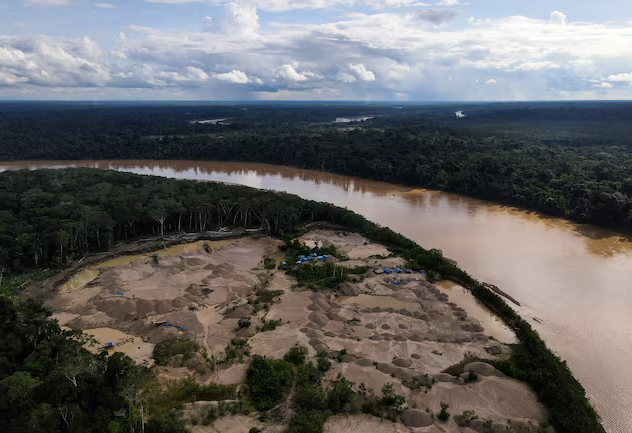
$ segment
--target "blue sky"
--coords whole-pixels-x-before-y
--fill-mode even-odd
[[[569,0],[353,0],[93,0],[5,0],[0,6],[0,99],[138,99],[263,100],[314,99],[431,101],[454,100],[511,100],[632,99],[632,0],[573,1]]]

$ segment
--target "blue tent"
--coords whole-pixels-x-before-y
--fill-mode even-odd
[[[317,256],[318,261],[319,260],[323,260],[323,256]]]
[[[308,259],[309,261],[313,261],[315,259],[311,256],[309,256]]]
[[[299,264],[303,263],[299,260],[295,262],[297,263],[295,264]]]
[[[394,272],[400,273],[403,271],[398,267],[397,267],[393,269],[396,271]]]
[[[388,268],[384,268],[383,272],[386,274],[392,274],[393,272],[392,270]]]
[[[287,265],[287,263],[288,262],[284,261],[283,260],[282,265]]]
[[[329,257],[329,255],[323,255],[324,259],[328,259]]]

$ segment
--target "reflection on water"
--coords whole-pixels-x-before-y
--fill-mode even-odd
[[[260,164],[178,161],[50,161],[0,164],[0,169],[84,166],[171,177],[236,183],[254,187],[285,191],[309,199],[328,202],[350,209],[383,226],[387,226],[429,248],[438,248],[476,278],[496,285],[519,300],[523,306],[517,309],[541,334],[553,350],[568,362],[598,410],[608,431],[617,433],[632,432],[632,341],[632,243],[629,237],[615,232],[543,216],[539,214],[446,193],[410,188],[326,173]]]
[[[515,333],[477,299],[468,290],[457,284],[450,281],[440,281],[434,284],[443,292],[447,294],[449,298],[449,302],[453,302],[466,311],[468,316],[475,319],[483,326],[485,335],[493,336],[494,338],[503,343],[512,344],[517,342]]]

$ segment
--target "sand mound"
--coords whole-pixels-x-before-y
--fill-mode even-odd
[[[433,417],[428,413],[424,411],[416,409],[408,409],[403,411],[400,417],[401,420],[404,425],[410,427],[426,427],[432,425],[434,422]]]

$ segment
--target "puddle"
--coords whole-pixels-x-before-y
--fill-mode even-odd
[[[343,304],[357,304],[369,308],[379,307],[384,309],[391,308],[398,310],[403,309],[413,312],[421,311],[420,305],[416,303],[401,301],[395,298],[387,296],[379,296],[362,294],[357,296],[349,297],[344,296],[337,298],[337,302]]]
[[[110,328],[97,328],[82,331],[87,335],[91,335],[99,342],[88,349],[97,354],[100,348],[111,342],[115,347],[107,353],[121,352],[133,359],[136,363],[148,365],[153,362],[152,357],[154,344],[143,342],[141,338]]]
[[[103,269],[125,266],[133,262],[140,260],[150,261],[152,253],[144,253],[133,255],[124,255],[86,268],[76,274],[60,287],[60,291],[68,291],[80,289],[95,279]],[[205,242],[208,242],[209,248],[218,248],[232,243],[236,240],[230,240],[210,241],[199,241],[177,245],[164,249],[155,252],[162,257],[183,256],[194,252],[198,252],[203,249]]]
[[[471,294],[468,290],[457,284],[450,281],[440,281],[434,284],[438,289],[447,294],[449,298],[449,302],[453,302],[466,311],[468,316],[478,320],[483,327],[485,335],[492,336],[502,343],[512,344],[517,342],[515,333],[509,328],[496,316]]]

